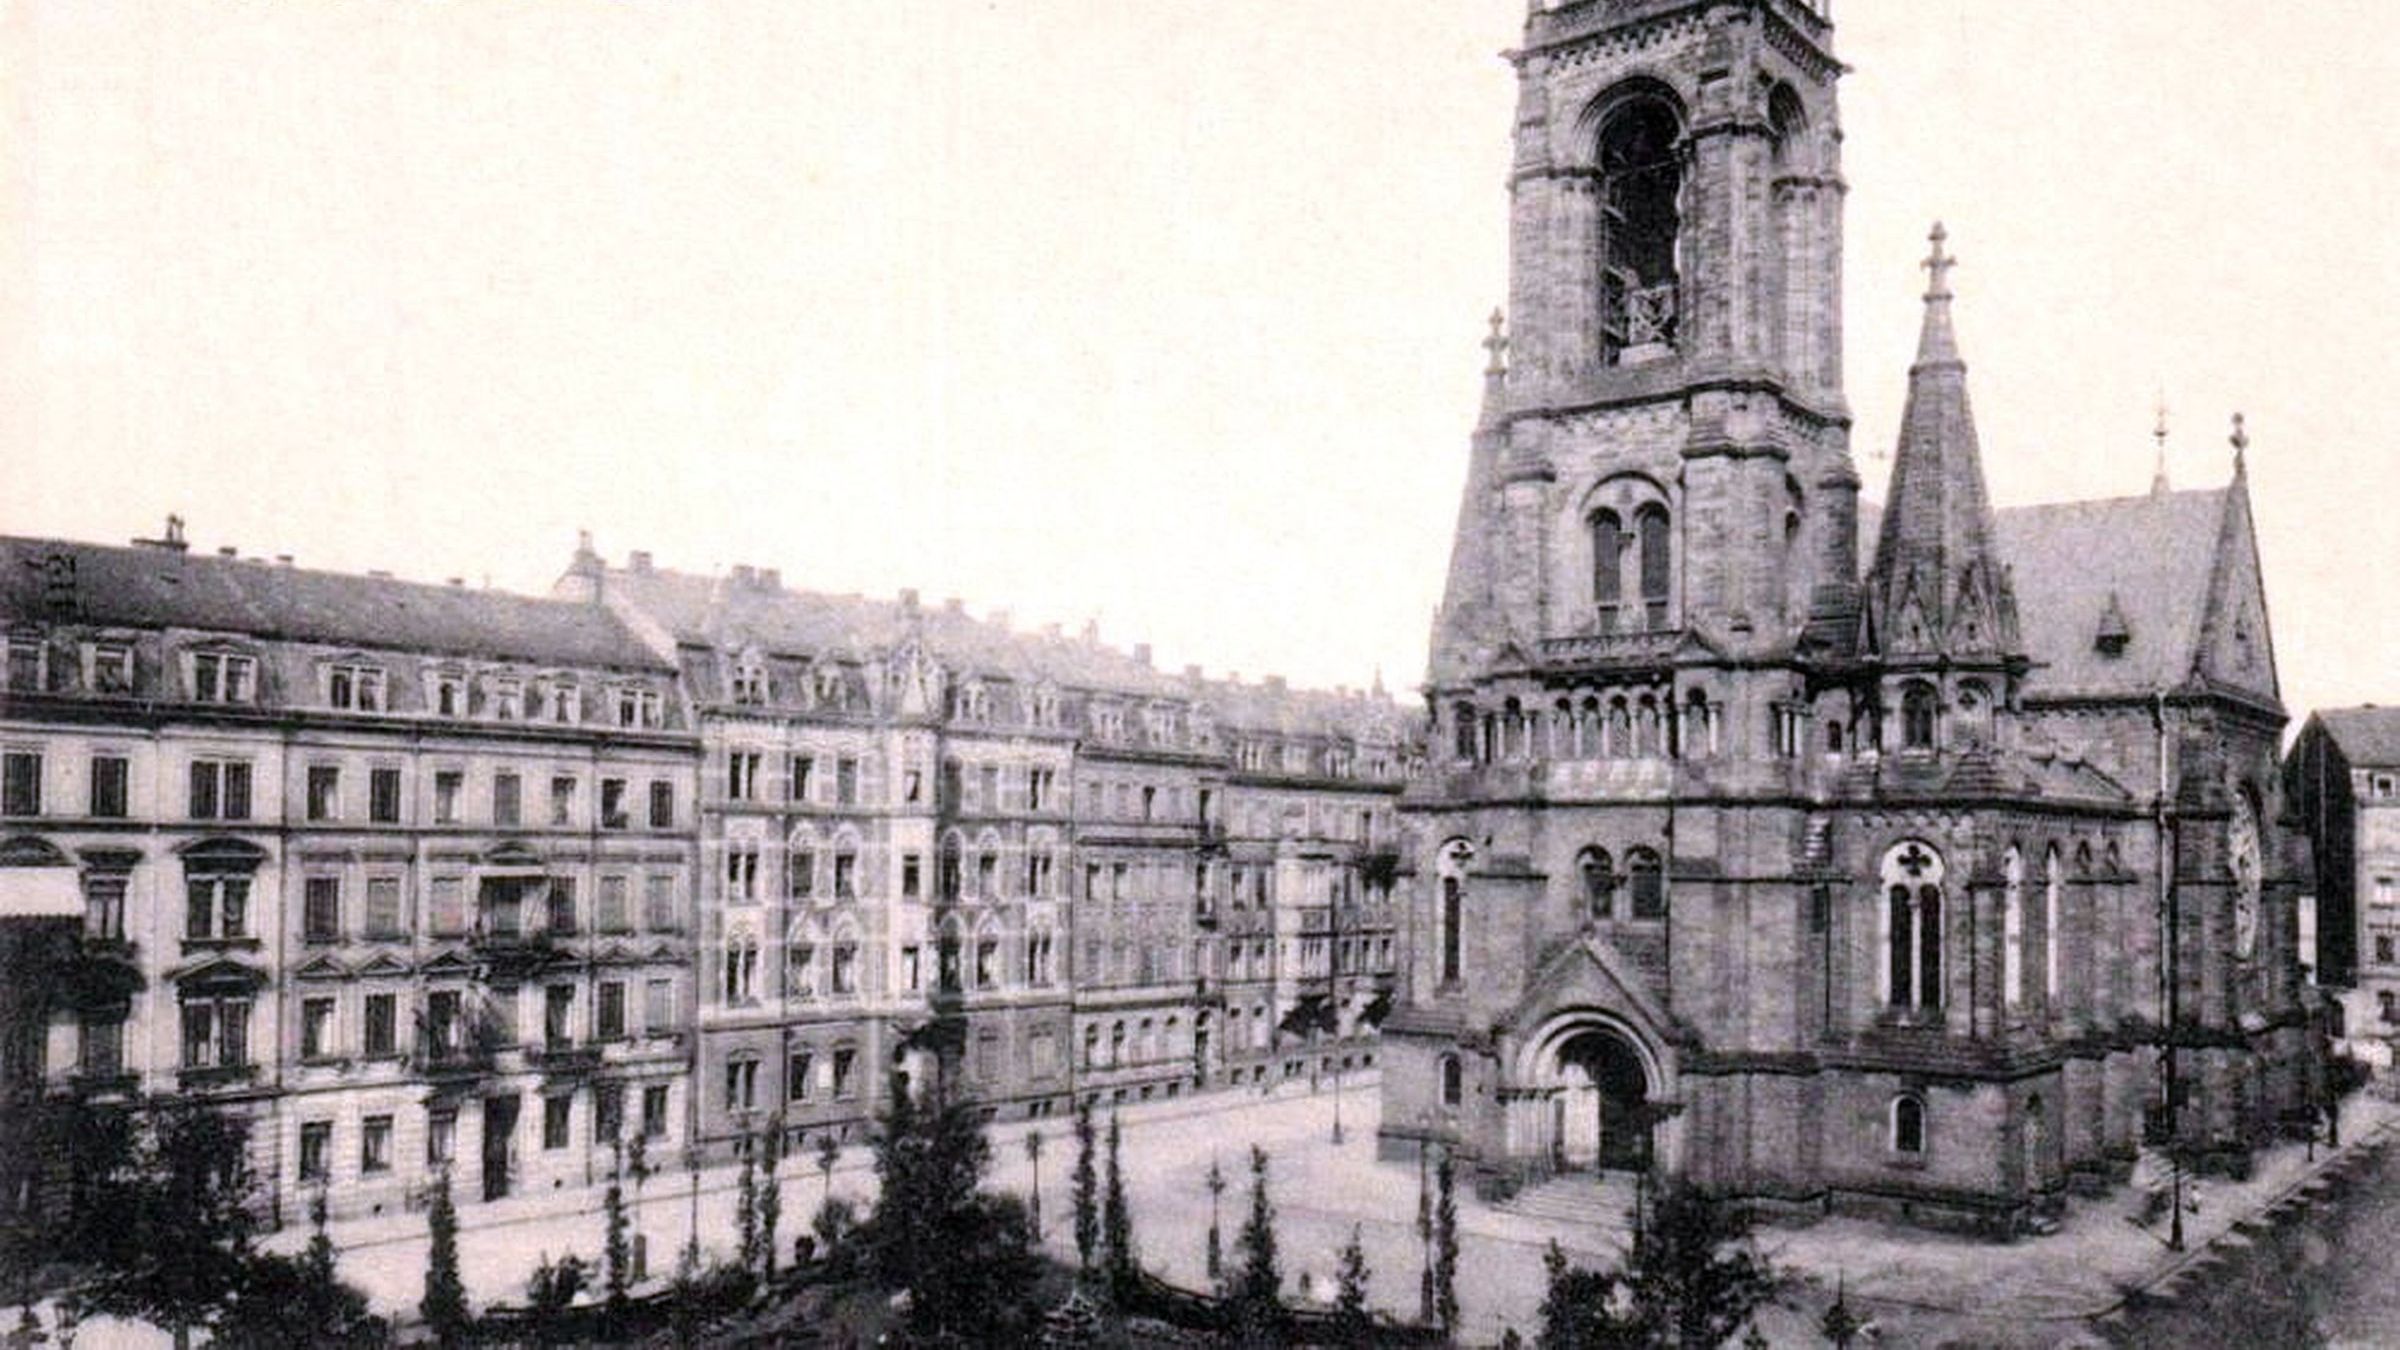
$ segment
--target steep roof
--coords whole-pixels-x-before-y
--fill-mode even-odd
[[[2341,749],[2345,758],[2354,766],[2400,766],[2400,709],[2371,706],[2320,710],[2314,716]]]
[[[477,589],[340,573],[156,547],[122,547],[44,538],[0,537],[0,616],[26,619],[57,613],[48,577],[67,574],[58,559],[70,565],[73,621],[148,630],[175,627],[280,639],[526,661],[539,664],[662,670],[668,668],[616,618],[597,606]]]
[[[1998,546],[2010,569],[2024,623],[2021,643],[2034,662],[2026,691],[2036,696],[2126,696],[2182,686],[2193,674],[2226,503],[2227,488],[2015,507],[1996,513]],[[2121,622],[2126,640],[2114,656],[2102,648],[2102,630]]]

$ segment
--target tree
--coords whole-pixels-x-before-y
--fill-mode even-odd
[[[816,1161],[822,1182],[821,1206],[831,1202],[830,1180],[839,1156],[839,1145],[831,1131],[818,1133],[816,1147]]]
[[[337,1278],[335,1250],[328,1234],[325,1196],[320,1192],[310,1201],[312,1235],[304,1251],[296,1257],[253,1252],[225,1312],[211,1325],[215,1343],[281,1350],[310,1350],[314,1347],[381,1347],[390,1343],[390,1329],[383,1319],[370,1315],[365,1294]]]
[[[1224,1278],[1223,1255],[1219,1211],[1219,1200],[1228,1183],[1213,1155],[1206,1182],[1211,1198],[1210,1223],[1207,1231],[1206,1254],[1206,1273],[1212,1290],[1222,1288]]]
[[[1093,1270],[1100,1234],[1095,1157],[1095,1135],[1089,1099],[1078,1106],[1075,1122],[1077,1156],[1073,1174],[1073,1202],[1076,1246],[1080,1269],[1088,1274]]]
[[[1372,1344],[1373,1327],[1367,1306],[1367,1293],[1370,1273],[1363,1247],[1360,1225],[1354,1224],[1350,1239],[1340,1253],[1337,1271],[1337,1294],[1334,1314],[1336,1338],[1341,1344],[1356,1347]]]
[[[1436,1165],[1437,1196],[1433,1225],[1433,1274],[1435,1319],[1445,1333],[1455,1333],[1459,1311],[1456,1286],[1458,1262],[1460,1253],[1454,1163],[1449,1150],[1445,1147]]]
[[[760,1194],[757,1167],[757,1138],[754,1130],[746,1119],[736,1145],[740,1161],[737,1185],[736,1214],[737,1260],[743,1267],[755,1269],[759,1266],[758,1250],[760,1231]]]
[[[920,1342],[1008,1346],[1026,1343],[1039,1328],[1039,1313],[1032,1299],[1041,1269],[1026,1209],[1015,1197],[990,1194],[981,1187],[992,1156],[977,1111],[938,1082],[925,1102],[919,1104],[896,1075],[874,1147],[879,1196],[862,1234],[871,1272],[883,1286],[906,1292],[908,1333]]]
[[[1654,1344],[1631,1317],[1622,1277],[1613,1271],[1596,1271],[1572,1265],[1554,1238],[1545,1255],[1547,1282],[1545,1297],[1540,1309],[1541,1327],[1536,1343],[1540,1350],[1634,1350]]]
[[[255,1220],[247,1207],[254,1183],[246,1160],[247,1128],[241,1121],[199,1104],[177,1103],[120,1124],[128,1132],[103,1172],[92,1178],[77,1210],[85,1219],[74,1236],[75,1252],[93,1266],[93,1276],[72,1298],[78,1316],[97,1313],[148,1322],[170,1332],[178,1348],[189,1346],[192,1330],[205,1326],[227,1309],[250,1269]]]
[[[536,1326],[552,1322],[572,1305],[576,1297],[589,1283],[588,1265],[580,1257],[569,1253],[554,1263],[544,1256],[528,1280],[526,1292],[529,1307],[536,1315]]]
[[[621,1318],[628,1308],[631,1279],[631,1257],[628,1233],[629,1224],[622,1183],[623,1168],[622,1163],[623,1150],[621,1145],[618,1151],[619,1164],[612,1172],[604,1197],[604,1237],[602,1251],[603,1282],[609,1314],[612,1319]]]
[[[1713,1350],[1733,1339],[1780,1290],[1783,1279],[1749,1243],[1747,1223],[1738,1212],[1681,1183],[1664,1188],[1619,1271],[1595,1272],[1570,1268],[1562,1253],[1552,1253],[1550,1295],[1545,1299],[1543,1345],[1551,1350],[1580,1350],[1584,1347],[1656,1346],[1687,1350]]]
[[[1236,1241],[1242,1264],[1234,1285],[1231,1302],[1237,1338],[1245,1345],[1280,1345],[1284,1311],[1279,1299],[1281,1284],[1273,1210],[1267,1187],[1268,1158],[1262,1147],[1251,1146],[1252,1193],[1249,1212]]]
[[[1134,1286],[1139,1270],[1121,1164],[1121,1129],[1119,1119],[1112,1111],[1108,1132],[1102,1226],[1102,1245],[1105,1273],[1112,1295],[1124,1298]]]
[[[771,1118],[762,1142],[762,1173],[757,1196],[758,1268],[762,1277],[771,1279],[775,1273],[777,1261],[777,1240],[782,1206],[780,1168],[784,1152],[784,1118],[779,1110]]]
[[[437,1173],[428,1214],[429,1249],[427,1270],[418,1311],[439,1345],[449,1346],[462,1343],[472,1321],[459,1269],[457,1242],[458,1224],[447,1167]]]

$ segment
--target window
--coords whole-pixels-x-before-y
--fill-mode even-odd
[[[795,802],[806,802],[812,798],[813,757],[805,755],[793,755],[789,762],[788,799]]]
[[[90,761],[89,815],[100,818],[124,818],[128,812],[129,761],[124,755],[97,754]]]
[[[2400,892],[2400,888],[2396,888],[2395,878],[2389,876],[2379,876],[2374,879],[2372,898],[2373,905],[2387,907],[2395,904],[2395,895]]]
[[[835,801],[841,805],[855,805],[859,799],[859,761],[854,758],[842,757],[836,761],[836,782]]]
[[[124,873],[96,872],[86,874],[84,885],[85,901],[85,934],[87,938],[107,942],[124,942],[125,899],[129,880]]]
[[[299,1176],[302,1181],[323,1181],[328,1178],[333,1126],[330,1121],[303,1122],[300,1130],[298,1166]]]
[[[329,1057],[333,1052],[333,1027],[336,1005],[332,997],[312,997],[301,1000],[300,1057],[304,1060],[317,1060]]]
[[[651,1085],[644,1088],[642,1114],[642,1133],[645,1138],[656,1139],[665,1137],[668,1123],[669,1089],[664,1085]]]
[[[546,713],[549,721],[564,725],[572,725],[580,720],[580,700],[574,685],[556,681],[546,688]]]
[[[340,814],[339,767],[330,765],[310,765],[306,770],[305,793],[306,818],[312,821],[338,821]]]
[[[724,1106],[727,1111],[749,1111],[755,1107],[756,1093],[757,1059],[749,1057],[730,1059],[724,1066]]]
[[[816,859],[814,851],[805,847],[795,847],[787,854],[787,886],[790,898],[797,900],[808,900],[816,894]]]
[[[387,1172],[391,1166],[391,1147],[393,1132],[393,1118],[387,1114],[364,1117],[362,1123],[361,1146],[361,1170],[365,1175]]]
[[[1027,806],[1028,811],[1038,812],[1050,809],[1055,796],[1055,771],[1045,768],[1033,768],[1028,771]]]
[[[398,767],[371,767],[369,774],[369,820],[374,823],[385,824],[399,823],[401,816],[401,775]]]
[[[432,1058],[445,1058],[457,1054],[463,1047],[460,991],[453,989],[436,989],[428,992],[421,1034],[421,1050]]]
[[[595,1143],[611,1143],[619,1139],[623,1131],[625,1089],[621,1084],[603,1083],[593,1087],[593,1135]]]
[[[2387,965],[2393,964],[2395,960],[2395,940],[2392,935],[2382,934],[2374,937],[2374,958],[2377,963]]]
[[[197,873],[186,878],[187,911],[186,938],[194,941],[229,940],[249,937],[247,902],[251,880],[248,875],[224,873]]]
[[[330,667],[327,673],[327,703],[335,710],[370,712],[381,711],[387,706],[385,696],[385,674],[381,669],[360,665],[338,664]]]
[[[674,794],[672,781],[660,779],[651,781],[649,785],[649,826],[654,829],[671,829],[675,822]]]
[[[523,686],[521,681],[513,678],[503,678],[492,681],[489,714],[499,721],[517,721],[523,718]]]
[[[571,1135],[571,1118],[572,1096],[564,1094],[545,1095],[542,1132],[542,1148],[547,1151],[568,1148]]]
[[[677,1025],[676,1005],[673,979],[669,977],[656,977],[647,980],[645,987],[644,1028],[646,1034],[653,1037],[662,1037],[674,1033]]]
[[[726,846],[725,867],[725,895],[728,903],[751,903],[758,899],[756,885],[758,866],[758,853],[756,844],[745,841],[729,841]]]
[[[604,1041],[624,1040],[627,1035],[626,985],[623,981],[602,981],[598,988],[597,1011],[597,1037]]]
[[[435,714],[442,717],[458,717],[463,715],[466,701],[464,679],[457,674],[436,674],[432,680],[432,707]]]
[[[1891,1110],[1891,1146],[1895,1152],[1912,1156],[1924,1154],[1926,1145],[1926,1108],[1923,1100],[1913,1095],[1902,1095],[1894,1100]]]
[[[438,824],[453,824],[459,821],[459,802],[463,787],[463,773],[455,770],[442,770],[434,774],[434,822]]]
[[[2014,1011],[2023,1005],[2025,992],[2025,942],[2024,867],[2020,851],[2013,845],[2006,851],[2003,862],[2002,939],[2002,993],[2004,1007]]]
[[[363,1038],[363,1053],[370,1058],[393,1056],[396,1052],[397,997],[394,993],[369,993],[364,1000]]]
[[[189,1070],[242,1068],[251,1062],[246,1041],[252,1002],[246,997],[202,998],[189,999],[181,1003],[182,1067]]]
[[[755,995],[758,949],[755,939],[743,934],[737,934],[727,940],[723,955],[723,991],[725,1001],[730,1004],[744,1004],[752,1001]]]
[[[43,755],[30,751],[9,751],[0,755],[0,814],[17,815],[38,815],[42,808]]]
[[[811,1077],[814,1066],[814,1056],[812,1050],[798,1049],[789,1054],[787,1066],[787,1095],[790,1101],[801,1102],[809,1099],[811,1087]]]
[[[1614,893],[1617,885],[1611,860],[1605,851],[1597,848],[1586,848],[1578,859],[1578,869],[1581,879],[1585,909],[1590,918],[1604,920],[1614,917]]]
[[[901,895],[903,899],[919,899],[922,894],[922,856],[914,851],[902,855],[901,882]]]
[[[133,692],[133,652],[130,646],[119,643],[97,644],[90,649],[87,681],[91,692],[105,694]]]
[[[558,775],[552,777],[550,784],[550,824],[554,827],[567,827],[572,826],[577,785],[577,781],[573,776]]]
[[[427,1122],[427,1161],[430,1166],[440,1167],[449,1164],[455,1157],[456,1115],[454,1110],[443,1109],[429,1112]]]
[[[1932,750],[1936,742],[1938,699],[1931,685],[1920,682],[1912,682],[1904,688],[1902,698],[1903,748],[1909,750]]]
[[[1639,920],[1662,920],[1667,917],[1668,907],[1663,866],[1660,856],[1648,848],[1637,848],[1628,852],[1626,862],[1626,877],[1632,918]]]
[[[1454,1055],[1445,1055],[1440,1058],[1439,1071],[1441,1101],[1443,1106],[1455,1108],[1461,1105],[1463,1100],[1463,1072],[1460,1059]]]
[[[854,1095],[856,1086],[855,1079],[856,1049],[842,1046],[833,1052],[832,1094],[838,1099],[848,1099]]]
[[[858,893],[858,879],[857,856],[855,852],[845,848],[836,852],[833,859],[833,888],[835,899],[844,901],[857,899]]]
[[[573,985],[548,985],[544,991],[544,1042],[546,1047],[553,1049],[567,1048],[572,1043],[572,1013],[575,995]]]
[[[654,932],[674,932],[679,928],[675,904],[675,878],[670,874],[658,873],[646,877],[645,908],[645,927]]]
[[[400,879],[392,876],[374,876],[366,880],[363,919],[363,934],[370,939],[386,939],[404,936],[404,928],[401,904]]]
[[[630,896],[630,879],[620,873],[600,877],[596,915],[596,927],[602,933],[623,933],[631,930]]]
[[[205,652],[194,654],[191,659],[192,684],[191,693],[193,701],[204,703],[246,703],[251,701],[255,684],[255,661],[247,656]]]
[[[2061,957],[2064,936],[2061,930],[2062,871],[2058,848],[2054,844],[2046,852],[2045,864],[2042,933],[2045,999],[2055,1007],[2061,995]]]
[[[1603,363],[1617,365],[1648,359],[1675,344],[1677,335],[1679,200],[1682,174],[1681,135],[1675,110],[1659,97],[1637,96],[1620,101],[1602,123],[1597,147],[1601,220],[1599,274]]]
[[[1440,884],[1440,941],[1439,945],[1440,979],[1446,983],[1454,983],[1462,978],[1463,968],[1464,868],[1472,856],[1471,846],[1461,839],[1445,846],[1438,863]]]
[[[662,699],[657,691],[630,687],[619,690],[617,699],[618,723],[621,727],[638,728],[651,728],[661,724]]]
[[[922,991],[921,947],[912,943],[902,946],[900,955],[902,990],[912,994]]]
[[[1630,536],[1615,511],[1603,510],[1594,514],[1590,522],[1594,562],[1593,590],[1602,633],[1618,632],[1624,595],[1624,556]],[[1472,758],[1471,748],[1461,748],[1460,756]]]
[[[736,749],[727,752],[727,796],[736,801],[747,801],[755,798],[762,756],[758,751]]]
[[[1938,853],[1919,842],[1911,841],[1894,846],[1884,857],[1880,874],[1885,897],[1883,920],[1884,990],[1888,1004],[1896,1009],[1935,1010],[1943,1005],[1943,861]]]
[[[125,1072],[124,1058],[125,1020],[122,1016],[92,1017],[80,1023],[78,1071],[86,1079],[107,1080],[121,1077]]]
[[[463,879],[455,877],[438,877],[429,882],[429,930],[436,936],[453,936],[466,931],[466,911]]]
[[[545,894],[546,928],[553,934],[566,935],[574,933],[577,929],[574,882],[572,877],[558,876],[549,878]]]
[[[857,994],[858,949],[856,943],[844,941],[836,944],[832,949],[829,981],[831,993],[836,996],[848,996]]]
[[[340,877],[330,875],[312,875],[304,879],[303,902],[303,934],[305,942],[320,943],[336,941],[340,935]]]
[[[516,827],[522,823],[522,786],[520,774],[504,771],[495,774],[493,782],[493,820],[497,827]]]
[[[627,789],[627,780],[620,778],[606,778],[601,780],[600,793],[601,828],[612,830],[623,830],[629,828],[630,823],[625,800]]]

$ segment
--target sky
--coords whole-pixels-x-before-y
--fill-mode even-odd
[[[1408,691],[1421,677],[1479,389],[1484,318],[1505,293],[1504,182],[1522,0],[879,0],[875,3],[0,2],[0,531],[119,541],[184,515],[194,547],[295,554],[303,565],[545,591],[586,528],[602,552],[702,572],[753,563],[807,588],[934,597],[1155,646],[1161,664]],[[1916,330],[1927,225],[1944,219],[1991,492],[2000,505],[2144,491],[2162,395],[2177,486],[2222,483],[2230,413],[2248,414],[2251,479],[2287,707],[2400,701],[2400,468],[2400,270],[2389,232],[2400,193],[2400,53],[2380,0],[1838,0],[1849,218],[1845,307],[1855,454],[1880,496]]]

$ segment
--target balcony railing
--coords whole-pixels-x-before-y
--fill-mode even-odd
[[[1596,633],[1544,639],[1540,646],[1547,661],[1565,663],[1623,663],[1664,661],[1672,656],[1680,636],[1671,630],[1619,633]]]

